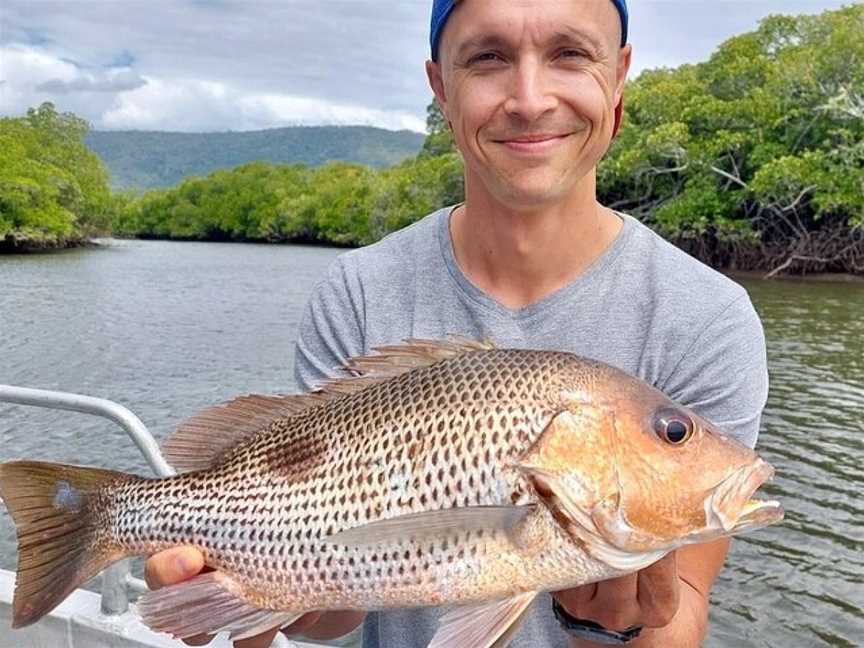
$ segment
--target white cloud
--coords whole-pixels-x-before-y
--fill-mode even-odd
[[[423,72],[428,14],[427,0],[298,0],[248,3],[175,0],[90,0],[81,3],[64,0],[1,0],[0,46],[13,44],[51,56],[54,60],[73,59],[92,77],[54,74],[26,75],[0,84],[0,114],[18,114],[43,100],[53,100],[61,110],[72,110],[100,128],[145,128],[169,130],[240,130],[286,124],[361,123],[384,127],[424,129],[426,105],[432,97]],[[128,82],[106,76],[105,70],[119,63],[130,72]],[[135,75],[152,86],[133,88]],[[168,94],[157,98],[157,88]]]
[[[393,130],[406,129],[425,132],[425,120],[409,112],[383,110],[359,106],[332,103],[314,98],[272,95],[254,95],[243,97],[239,102],[245,118],[253,123],[285,123],[286,117],[294,123],[308,125],[332,124],[343,125],[375,125]]]
[[[73,112],[91,121],[98,122],[99,116],[112,102],[117,91],[140,86],[147,82],[130,68],[88,69],[37,46],[12,44],[0,47],[0,114],[20,115],[45,101],[54,102],[60,110]]]
[[[0,110],[4,113],[22,113],[28,108],[50,98],[50,93],[37,90],[37,86],[50,80],[71,81],[77,76],[77,69],[75,65],[28,46],[11,45],[9,46],[0,46],[0,80],[4,81],[0,87]]]
[[[405,110],[391,110],[288,94],[249,92],[225,82],[195,79],[165,79],[140,75],[130,68],[87,69],[34,46],[14,44],[0,47],[0,114],[20,114],[44,101],[53,101],[60,110],[71,110],[88,118],[96,129],[124,129],[188,131],[249,130],[289,125],[358,124],[377,126],[394,130],[408,129],[422,132],[425,128],[423,117]]]
[[[248,130],[290,125],[357,124],[371,125],[392,129],[424,130],[425,122],[414,114],[401,111],[390,111],[354,105],[334,103],[321,99],[278,94],[263,94],[247,93],[221,82],[183,79],[171,80],[147,78],[147,84],[135,90],[119,93],[114,104],[102,116],[97,125],[108,129],[139,129],[143,130],[168,128],[181,131]]]
[[[87,72],[81,71],[78,76],[70,80],[53,78],[36,86],[36,90],[43,92],[58,94],[65,94],[75,92],[119,92],[136,89],[146,84],[146,80],[129,68],[115,68],[96,72]]]

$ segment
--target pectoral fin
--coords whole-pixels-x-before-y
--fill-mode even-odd
[[[487,506],[459,507],[399,516],[374,522],[337,533],[327,538],[328,542],[342,545],[357,546],[411,540],[418,540],[451,535],[467,531],[486,530],[509,530],[516,526],[533,509],[533,505],[515,506]]]
[[[504,648],[508,644],[523,622],[537,593],[527,592],[507,599],[456,608],[443,616],[438,629],[428,648],[451,648],[457,646],[461,648]]]

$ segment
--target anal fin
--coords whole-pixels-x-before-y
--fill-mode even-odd
[[[429,648],[451,648],[457,646],[461,648],[503,648],[508,645],[513,636],[518,630],[527,615],[531,605],[538,592],[526,592],[506,599],[455,608],[442,617],[439,628],[429,645]]]
[[[169,634],[181,639],[201,634],[215,634],[229,631],[231,639],[243,639],[290,624],[303,613],[264,609],[255,606],[243,599],[240,586],[228,575],[218,572],[208,572],[187,581],[145,594],[138,602],[138,608],[143,620],[152,630]]]

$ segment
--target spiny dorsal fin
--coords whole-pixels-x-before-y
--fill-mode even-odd
[[[372,354],[349,359],[344,369],[355,376],[384,380],[421,367],[429,366],[443,360],[467,353],[496,348],[489,340],[478,341],[463,337],[452,336],[446,340],[436,340],[409,338],[403,344],[375,347]]]
[[[268,426],[276,419],[294,416],[331,399],[360,391],[370,386],[422,367],[465,353],[491,349],[495,346],[489,341],[476,341],[461,337],[452,337],[446,340],[409,339],[403,344],[376,347],[371,354],[349,359],[342,369],[344,376],[323,382],[316,391],[298,395],[251,395],[239,397],[225,404],[209,408],[180,425],[164,444],[162,450],[168,462],[180,472],[206,469],[214,464],[229,450]]]

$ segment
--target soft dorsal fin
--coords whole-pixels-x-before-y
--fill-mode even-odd
[[[333,396],[320,392],[312,392],[308,394],[281,396],[247,395],[239,397],[225,404],[208,408],[181,424],[162,446],[162,452],[168,462],[179,472],[184,472],[205,469],[212,465],[229,450],[254,434],[264,429],[275,419],[292,416],[324,402]]]
[[[466,353],[495,348],[491,342],[452,337],[446,340],[409,339],[403,344],[376,347],[371,354],[349,359],[342,369],[344,376],[325,381],[315,391],[298,395],[251,395],[239,397],[225,404],[208,408],[180,425],[164,444],[162,450],[168,462],[179,472],[207,469],[229,450],[256,433],[264,429],[275,419],[294,416],[331,399],[360,391],[372,385],[419,368],[429,366],[439,361]]]

